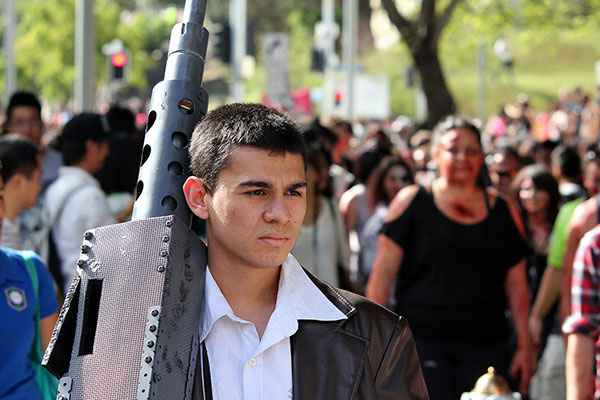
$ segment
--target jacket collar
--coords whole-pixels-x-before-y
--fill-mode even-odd
[[[300,321],[298,331],[291,339],[293,386],[294,399],[334,398],[355,399],[359,383],[364,371],[369,345],[369,340],[345,329],[344,325],[357,313],[357,309],[342,292],[323,281],[306,272],[315,285],[319,288],[330,301],[346,315],[348,319],[330,322],[310,321]]]
[[[329,301],[333,304],[343,313],[349,318],[356,313],[356,307],[348,300],[346,296],[337,289],[328,283],[319,279],[313,275],[308,271],[305,268],[304,271],[306,274],[319,290],[326,296]],[[342,324],[346,321],[341,319],[340,324]]]

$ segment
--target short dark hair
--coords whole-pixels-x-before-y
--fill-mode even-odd
[[[15,92],[10,98],[9,102],[6,109],[6,117],[5,122],[3,128],[3,134],[8,133],[6,129],[11,120],[14,109],[18,107],[31,107],[36,109],[40,115],[41,120],[41,105],[38,99],[34,94],[27,92]]]
[[[218,107],[208,113],[205,117],[196,127],[193,132],[189,150],[191,171],[196,177],[201,178],[211,191],[217,184],[219,174],[221,170],[228,168],[231,154],[234,147],[238,146],[252,147],[269,151],[275,155],[283,155],[289,153],[301,155],[306,169],[306,147],[299,126],[289,118],[278,111],[259,104],[232,103]]]
[[[581,160],[576,150],[570,147],[564,145],[560,145],[554,149],[551,154],[551,159],[552,165],[560,168],[562,176],[569,178],[577,178],[582,174],[581,164]]]
[[[104,116],[94,113],[82,113],[74,116],[63,128],[61,134],[58,138],[58,145],[60,149],[64,165],[70,166],[82,160],[86,154],[86,141],[91,140],[95,142],[101,142],[110,140],[110,128],[108,122]]]
[[[0,171],[4,183],[8,182],[16,173],[21,173],[29,179],[32,177],[33,173],[39,166],[38,155],[41,153],[37,147],[17,134],[8,134],[0,137],[0,160],[2,167]]]

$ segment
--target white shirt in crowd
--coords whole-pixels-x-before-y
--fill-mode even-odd
[[[205,343],[209,361],[213,396],[214,400],[271,399],[292,399],[292,366],[290,338],[298,330],[298,320],[336,321],[348,318],[339,309],[335,307],[313,283],[291,254],[282,265],[276,305],[261,339],[259,338],[254,324],[236,316],[207,268],[205,288],[205,303],[199,329],[200,341]]]
[[[98,181],[91,175],[81,168],[70,166],[59,167],[59,178],[49,186],[45,194],[44,206],[50,219],[54,219],[56,214],[60,213],[52,229],[54,241],[61,263],[61,269],[65,282],[64,290],[67,291],[76,273],[76,263],[79,257],[84,232],[89,229],[111,224],[115,222],[110,212],[106,195],[102,190]]]
[[[2,222],[2,226],[0,242],[0,246],[9,248],[17,250],[22,250],[22,245],[21,236],[18,224],[5,217]]]

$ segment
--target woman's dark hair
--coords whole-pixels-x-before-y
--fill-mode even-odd
[[[513,189],[516,194],[520,190],[521,183],[527,178],[531,178],[536,190],[540,190],[549,194],[549,201],[547,206],[546,221],[549,225],[553,225],[559,208],[560,196],[558,184],[551,172],[545,165],[539,164],[534,164],[525,167],[520,170],[513,182]],[[515,196],[518,200],[522,210],[523,208],[519,196]],[[525,217],[523,221],[527,221]]]
[[[407,173],[407,179],[409,185],[414,183],[412,170],[404,160],[398,157],[390,156],[385,158],[380,162],[379,167],[381,171],[379,175],[376,183],[374,195],[376,204],[382,202],[389,204],[392,199],[387,197],[384,186],[384,182],[387,175],[394,167],[401,167],[405,169]]]
[[[390,154],[390,150],[378,141],[373,139],[364,142],[355,164],[355,175],[360,183],[366,183],[378,166],[382,159]]]
[[[329,167],[332,163],[331,155],[321,143],[317,142],[313,142],[307,145],[306,161],[307,167],[313,167],[318,173],[320,177],[321,173],[321,168],[320,161],[325,161]],[[331,198],[333,194],[331,179],[327,179],[327,186],[324,188],[318,187],[318,193],[326,197]]]
[[[439,148],[441,142],[441,138],[448,132],[455,129],[465,129],[471,131],[476,137],[481,147],[481,133],[475,122],[471,118],[464,116],[450,115],[441,120],[435,127],[433,131],[433,148]]]

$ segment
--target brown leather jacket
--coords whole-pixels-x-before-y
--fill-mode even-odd
[[[348,317],[346,320],[330,322],[316,321],[299,321],[298,331],[291,337],[293,386],[293,399],[298,400],[331,400],[335,399],[362,400],[420,400],[429,399],[413,337],[406,319],[400,317],[388,310],[361,296],[334,288],[325,282],[316,278],[307,272],[307,274],[330,301]],[[199,361],[196,376],[193,399],[212,399],[211,395],[202,393],[202,373]]]

